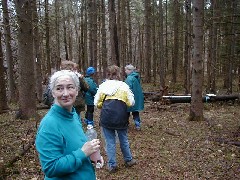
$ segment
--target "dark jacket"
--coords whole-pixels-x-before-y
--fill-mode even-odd
[[[126,129],[128,126],[128,121],[129,115],[127,111],[127,107],[133,105],[134,103],[134,98],[133,94],[126,83],[116,80],[107,80],[100,85],[94,100],[94,104],[99,108],[101,108],[100,121],[100,126],[111,129]]]

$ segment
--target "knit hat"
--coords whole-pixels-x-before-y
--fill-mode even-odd
[[[88,67],[86,71],[86,75],[91,75],[95,73],[95,68],[91,67]]]

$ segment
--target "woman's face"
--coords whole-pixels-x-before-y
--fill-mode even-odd
[[[78,90],[72,78],[66,75],[67,76],[61,76],[56,80],[55,85],[52,92],[55,102],[55,103],[71,112],[72,110],[73,105],[76,99],[76,97],[78,94]]]
[[[128,75],[132,73],[132,70],[130,70],[126,68],[125,67],[125,71],[126,75]]]

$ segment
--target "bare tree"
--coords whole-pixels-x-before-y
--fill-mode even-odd
[[[145,82],[150,82],[151,80],[151,0],[145,0],[145,15],[144,13],[145,19],[145,28],[144,32],[145,36],[144,40],[144,58],[145,66],[144,71],[145,69],[144,78]]]
[[[2,0],[3,14],[4,35],[5,39],[6,49],[6,55],[7,67],[8,77],[9,97],[9,101],[12,102],[16,102],[17,100],[16,85],[14,79],[13,62],[13,57],[11,43],[11,37],[9,20],[8,3],[8,1],[6,0]]]
[[[1,45],[2,41],[2,33],[0,30],[0,114],[2,113],[4,109],[8,109],[7,101],[6,96],[6,85],[4,71],[5,73],[3,63],[3,58],[2,43]]]
[[[42,61],[42,57],[40,51],[39,35],[39,31],[38,16],[37,11],[36,0],[33,0],[32,4],[33,6],[33,29],[34,47],[34,57],[33,57],[35,61],[34,65],[35,69],[36,88],[37,97],[40,103],[42,99],[43,90],[42,89],[42,79],[43,81],[42,74],[42,67],[41,69]]]
[[[108,1],[109,19],[109,28],[110,36],[111,54],[111,63],[120,66],[119,55],[118,39],[117,28],[116,17],[115,4],[115,0],[110,0]]]
[[[107,58],[107,49],[106,40],[107,36],[106,38],[106,33],[105,12],[106,11],[105,8],[105,0],[101,0],[101,14],[100,12],[101,16],[100,15],[101,19],[101,45],[102,63],[101,62],[102,66],[103,70],[102,70],[104,74],[99,78],[103,79],[106,78],[105,74],[108,63]]]
[[[192,23],[191,19],[192,15],[191,6],[191,0],[185,0],[185,9],[186,13],[185,34],[185,39],[184,56],[184,80],[185,94],[189,94],[190,92],[190,86],[191,68],[190,60],[191,56],[190,54],[191,48],[191,43]]]
[[[164,41],[163,36],[163,11],[162,0],[160,0],[159,3],[159,68],[160,84],[160,89],[163,89],[165,86],[165,79],[166,73],[165,75],[166,69],[164,55],[164,46],[163,46],[164,44],[163,39]]]
[[[192,94],[191,101],[190,114],[189,119],[198,121],[199,120],[203,120],[203,103],[202,98],[203,78],[203,60],[202,56],[203,50],[203,15],[204,1],[202,0],[193,0],[193,57],[192,78]]]
[[[174,45],[173,49],[172,66],[172,82],[175,83],[176,83],[177,79],[177,72],[179,60],[179,15],[180,17],[179,8],[179,4],[178,0],[174,0],[174,22],[173,26],[174,32],[173,31],[174,35],[173,34],[174,38]]]
[[[15,0],[15,3],[19,28],[18,31],[18,42],[19,48],[18,46],[19,74],[19,109],[18,118],[23,119],[27,119],[35,117],[36,113],[35,82],[34,70],[33,49],[33,40],[32,11],[32,1],[24,0],[21,1]]]
[[[50,76],[51,72],[51,64],[50,60],[51,62],[50,57],[50,31],[49,16],[49,4],[48,0],[45,0],[45,28],[46,46],[45,45],[46,53],[46,60],[47,68],[47,72]]]

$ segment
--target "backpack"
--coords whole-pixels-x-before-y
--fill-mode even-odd
[[[50,107],[53,103],[54,99],[52,95],[51,89],[50,89],[49,85],[47,85],[44,91],[43,96],[43,104],[44,104]]]

